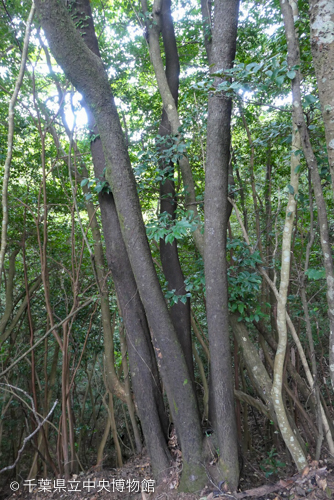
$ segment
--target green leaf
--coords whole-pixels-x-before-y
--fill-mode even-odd
[[[254,73],[256,73],[260,67],[260,64],[256,63],[252,62],[254,63],[251,63],[246,66],[246,70],[249,72],[254,71]]]
[[[288,187],[289,193],[293,195],[295,193],[294,188],[293,186],[289,184]]]
[[[321,279],[325,277],[325,269],[323,268],[321,269],[308,269],[306,272],[307,277],[312,280],[317,280]]]
[[[174,241],[175,237],[173,233],[170,233],[166,235],[165,240],[166,243],[172,243]]]
[[[296,74],[296,72],[292,70],[288,71],[287,74],[288,78],[292,79],[291,80],[295,78]]]
[[[281,77],[280,75],[277,79],[276,77],[276,81],[277,85],[281,86],[283,84],[285,77],[283,74]]]
[[[87,185],[89,181],[89,180],[88,178],[84,178],[81,182],[80,185],[83,187]]]
[[[238,306],[238,311],[242,314],[244,310],[244,305],[243,303],[239,303]]]
[[[305,95],[305,100],[307,104],[312,104],[316,102],[317,102],[317,98],[311,94],[310,94],[306,96]]]

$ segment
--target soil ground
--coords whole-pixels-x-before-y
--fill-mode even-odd
[[[46,499],[65,500],[95,500],[102,499],[125,500],[211,500],[215,498],[223,500],[240,500],[244,498],[263,500],[297,500],[301,499],[314,500],[334,500],[334,464],[328,461],[310,462],[309,466],[302,473],[280,479],[274,472],[268,478],[268,473],[257,467],[251,461],[245,464],[240,491],[235,493],[224,491],[224,485],[220,483],[214,484],[208,471],[208,483],[206,489],[193,494],[177,492],[181,468],[180,461],[176,461],[163,481],[158,486],[152,482],[151,468],[147,455],[143,454],[132,459],[120,469],[100,470],[93,468],[85,473],[73,476],[70,481],[64,484],[64,480],[46,480],[41,479],[31,482],[30,487],[27,482],[21,484],[11,481],[11,488],[19,488],[14,492],[8,487],[2,494],[9,500],[42,500]],[[216,465],[211,464],[211,468]]]
[[[209,500],[217,499],[230,500],[334,500],[334,461],[323,446],[323,460],[313,461],[309,457],[309,465],[298,475],[288,453],[280,441],[276,440],[278,451],[273,447],[271,437],[267,435],[260,422],[252,422],[252,441],[247,452],[240,455],[241,478],[238,492],[229,492],[221,480],[217,463],[216,443],[213,434],[208,435],[204,440],[207,460],[205,467],[208,480],[205,489],[192,494],[179,492],[178,487],[182,469],[182,455],[175,430],[171,431],[168,445],[173,461],[172,465],[158,485],[154,482],[149,458],[145,451],[140,455],[133,456],[120,468],[107,467],[107,455],[104,469],[93,467],[77,475],[73,475],[69,481],[51,478],[47,479],[39,478],[30,482],[11,479],[7,479],[6,485],[0,492],[0,500],[97,500],[101,499],[124,500]],[[92,463],[96,455],[87,458],[88,463]]]

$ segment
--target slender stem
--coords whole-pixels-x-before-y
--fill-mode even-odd
[[[7,153],[4,168],[2,195],[2,208],[3,214],[0,251],[0,287],[1,285],[2,273],[7,242],[8,210],[9,212],[8,201],[8,192],[10,171],[13,148],[14,136],[14,115],[15,107],[20,89],[22,84],[27,60],[29,41],[31,30],[31,26],[35,11],[35,5],[33,1],[26,25],[26,29],[20,67],[18,78],[17,78],[14,91],[10,100],[8,116],[8,128]]]

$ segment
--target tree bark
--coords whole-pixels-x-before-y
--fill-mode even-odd
[[[207,55],[209,65],[211,65],[212,35],[212,0],[201,0],[201,7],[203,27],[204,43]]]
[[[334,192],[334,74],[333,70],[334,64],[334,4],[332,0],[309,0],[310,11],[311,43],[313,61],[318,87],[323,119],[324,120],[328,159],[332,181],[332,188]]]
[[[300,70],[295,70],[295,77],[292,81],[292,90],[295,118],[296,123],[300,131],[302,147],[307,165],[310,172],[315,197],[318,211],[320,238],[323,255],[327,286],[326,294],[328,307],[328,313],[330,330],[329,341],[329,357],[331,382],[334,389],[334,268],[332,254],[332,250],[329,237],[329,228],[327,214],[326,205],[322,189],[321,180],[315,155],[312,148],[307,127],[302,108],[300,84],[301,79]],[[288,46],[288,65],[290,69],[300,65],[299,44],[294,25],[294,14],[291,5],[287,2],[280,0]]]
[[[103,146],[106,165],[106,178],[112,190],[122,233],[140,297],[142,301],[161,364],[161,371],[169,401],[171,411],[180,439],[183,456],[183,472],[181,481],[184,489],[197,490],[206,482],[205,473],[201,465],[202,447],[202,434],[197,409],[196,400],[183,354],[168,312],[151,256],[141,212],[135,180],[116,108],[107,75],[100,59],[89,49],[76,29],[63,3],[59,0],[36,0],[36,7],[53,54],[69,79],[82,94],[94,115]],[[122,313],[124,318],[128,312],[128,307]],[[130,300],[136,298],[137,292]]]
[[[256,349],[249,337],[248,332],[244,324],[241,322],[236,314],[230,314],[229,319],[234,335],[242,351],[245,364],[249,373],[251,374],[254,381],[255,388],[258,394],[266,405],[267,411],[269,412],[271,419],[277,427],[277,419],[271,395],[272,383]]]
[[[297,347],[300,358],[302,362],[307,379],[310,387],[313,388],[313,380],[303,348],[294,326],[288,313],[286,311],[286,321],[294,341]],[[304,383],[300,376],[293,366],[290,360],[288,361],[289,371],[295,382],[299,383],[299,389],[302,390],[307,400],[313,397],[312,392],[305,394],[304,389]],[[328,421],[325,412],[325,405],[321,410],[322,421],[326,433],[326,437],[330,450],[334,450],[334,445]],[[274,283],[270,279],[266,271],[262,266],[258,266],[259,271],[264,277],[275,295],[277,302],[280,300],[280,295]],[[243,230],[245,240],[249,247],[250,245],[249,238],[242,223],[240,215],[234,201],[230,200],[235,209],[238,220]],[[279,344],[275,345],[276,341],[268,335],[264,335],[269,344],[276,352],[276,356],[277,358]],[[264,330],[256,325],[260,333],[265,334]],[[296,432],[295,428],[294,432]]]
[[[9,103],[8,116],[8,127],[7,148],[7,152],[4,167],[2,194],[2,223],[0,249],[0,288],[1,286],[2,275],[7,243],[7,232],[9,208],[8,203],[8,193],[10,170],[13,150],[14,136],[14,119],[15,107],[20,89],[22,84],[27,60],[32,21],[35,13],[35,5],[33,2],[29,14],[27,21],[19,73],[15,83],[15,87]]]
[[[207,135],[207,152],[205,184],[205,269],[208,327],[211,364],[211,377],[214,414],[213,412],[214,427],[218,435],[220,458],[219,462],[225,479],[233,491],[237,488],[239,479],[238,450],[234,403],[234,384],[232,370],[228,321],[228,294],[226,251],[226,244],[228,213],[228,170],[230,158],[230,123],[232,102],[226,95],[216,92],[209,96]],[[211,71],[215,72],[224,69],[230,68],[235,57],[239,0],[220,0],[215,3],[211,53]],[[218,85],[220,79],[216,78],[215,84]]]
[[[106,383],[110,392],[126,403],[126,397],[124,384],[122,384],[117,376],[114,364],[114,351],[112,318],[109,301],[109,291],[106,285],[107,275],[107,271],[105,268],[105,260],[103,251],[102,238],[95,207],[92,201],[86,199],[85,203],[91,231],[93,239],[93,255],[91,255],[92,263],[96,277],[100,297],[101,317],[103,330],[105,359],[104,362],[106,373]],[[52,136],[59,155],[66,158],[66,152],[62,147],[56,130],[54,126],[50,124],[49,131]],[[75,174],[76,180],[79,184],[85,178],[90,177],[85,163],[81,162],[81,174],[75,168]],[[67,134],[69,138],[71,134],[67,125],[64,110],[60,110],[60,114]],[[75,154],[80,153],[76,142],[72,141],[72,146],[74,150]],[[81,187],[86,196],[90,193],[88,186],[86,185]],[[51,121],[48,113],[45,113],[48,121]],[[49,69],[51,69],[51,61],[47,61],[50,62]],[[48,53],[46,49],[46,54],[48,59]]]
[[[171,11],[171,0],[163,0],[161,14],[161,28],[166,60],[166,75],[168,84],[177,107],[178,98],[179,76],[179,60]],[[194,372],[191,335],[190,308],[190,300],[188,297],[185,304],[180,300],[170,308],[170,312],[174,327],[183,350],[189,372],[193,384],[194,386]],[[171,243],[166,243],[164,239],[160,239],[160,256],[164,274],[167,281],[169,290],[175,290],[175,295],[180,296],[184,296],[186,292],[183,273],[181,267],[178,254],[177,240],[176,239]],[[171,220],[175,220],[175,214],[177,203],[174,182],[171,177],[174,170],[173,164],[166,165],[164,161],[160,160],[160,167],[163,171],[167,166],[169,171],[168,176],[160,183],[161,213],[168,213]],[[162,137],[168,137],[171,133],[171,128],[166,111],[163,109],[160,126],[158,134]],[[161,152],[171,145],[165,143]]]
[[[272,396],[280,430],[285,443],[288,448],[299,471],[301,471],[307,464],[306,457],[299,442],[293,432],[291,428],[285,407],[282,394],[284,373],[283,374],[287,343],[287,323],[286,314],[287,300],[290,272],[291,250],[291,242],[293,226],[296,209],[296,198],[298,191],[299,174],[295,172],[300,163],[300,155],[297,153],[300,148],[300,135],[294,119],[292,123],[293,128],[292,135],[291,168],[289,197],[287,206],[285,223],[283,232],[282,247],[281,276],[277,308],[277,320],[278,342],[274,365],[274,378],[272,390]]]
[[[5,329],[13,310],[13,300],[14,280],[16,269],[16,258],[20,250],[19,248],[14,249],[9,258],[9,263],[8,276],[6,284],[5,293],[5,307],[3,315],[0,321],[0,342],[1,340],[1,336]]]
[[[108,266],[111,271],[126,331],[131,377],[137,408],[154,473],[156,478],[169,467],[170,457],[167,445],[167,439],[168,419],[165,411],[156,362],[144,309],[138,293],[136,284],[122,235],[112,193],[99,193],[99,199]],[[86,0],[77,0],[76,5],[77,14],[85,19],[85,25],[83,29],[83,38],[88,47],[100,58],[100,54],[94,27],[90,3]],[[101,180],[104,176],[104,169],[106,165],[101,139],[98,135],[94,118],[88,106],[83,102],[87,113],[90,129],[95,138],[91,143],[91,149],[94,166],[95,176]],[[100,265],[102,257],[102,248],[100,235],[96,234],[95,240],[100,242],[97,249],[100,256],[96,264]],[[107,381],[112,373],[110,363],[107,356]],[[108,335],[105,339],[107,343],[106,348],[113,349],[111,340]],[[115,388],[112,383],[111,389]]]
[[[161,56],[159,38],[161,26],[161,12],[162,0],[154,0],[152,11],[153,21],[151,25],[147,24],[147,28],[149,35],[149,51],[163,105],[171,127],[171,133],[179,139],[181,123],[177,108],[177,104],[168,83]],[[185,193],[185,201],[187,208],[193,212],[193,218],[199,223],[193,233],[195,244],[202,257],[204,253],[204,240],[201,228],[200,220],[197,208],[196,198],[195,185],[188,157],[184,154],[180,157],[179,161]],[[148,12],[147,0],[141,0],[143,12]]]

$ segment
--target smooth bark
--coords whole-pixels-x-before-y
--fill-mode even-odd
[[[85,204],[89,220],[89,224],[93,239],[93,250],[89,247],[91,254],[92,265],[97,283],[100,297],[101,317],[103,330],[104,342],[106,381],[109,391],[114,394],[125,403],[126,397],[124,385],[120,381],[115,370],[114,359],[113,328],[113,324],[109,300],[109,292],[106,281],[107,279],[107,272],[105,264],[105,258],[103,249],[101,232],[95,208],[93,202],[86,198]],[[50,124],[49,131],[52,136],[59,155],[66,159],[65,151],[62,147],[56,130],[54,126]],[[81,183],[84,178],[88,178],[89,174],[86,166],[82,161],[81,166],[81,175],[74,166],[74,172],[77,183]],[[71,134],[67,125],[64,110],[62,109],[60,113],[68,138]],[[75,141],[71,141],[75,156],[80,153]],[[82,188],[85,195],[90,193],[88,186],[84,185]],[[49,115],[46,113],[46,120],[51,121]],[[49,68],[52,72],[51,64]],[[48,53],[47,58],[49,59]]]
[[[211,63],[211,58],[212,36],[212,4],[211,0],[201,0],[201,7],[203,26],[204,43],[208,59],[209,66]]]
[[[9,207],[8,204],[8,193],[10,170],[13,150],[14,138],[14,120],[15,108],[21,86],[23,81],[27,59],[32,22],[35,12],[35,5],[33,1],[27,21],[20,66],[19,73],[15,83],[15,87],[9,103],[8,116],[7,152],[4,167],[2,191],[2,225],[1,232],[0,255],[0,288],[1,286],[2,274],[5,255],[7,244],[7,232]]]
[[[157,477],[169,467],[170,457],[167,445],[167,433],[168,421],[163,402],[157,366],[154,354],[144,309],[137,291],[137,287],[121,232],[114,199],[112,193],[99,193],[99,200],[108,266],[112,274],[126,331],[131,377],[138,413],[151,460],[154,473]],[[87,104],[83,102],[88,116],[89,126],[92,134],[95,138],[91,143],[91,147],[95,176],[102,180],[104,176],[104,169],[106,165],[101,139],[98,134],[94,118]],[[83,38],[88,47],[100,58],[100,54],[94,27],[90,5],[87,0],[76,1],[76,8],[79,16],[84,18]],[[115,375],[111,365],[113,354],[113,346],[112,339],[109,334],[105,338],[105,349],[111,351],[106,357],[106,380],[110,380],[112,390],[114,387]],[[97,263],[99,268],[102,260],[102,247],[100,234],[96,234],[95,239],[99,256]],[[109,302],[105,296],[103,302]],[[107,327],[106,333],[110,332]]]
[[[309,134],[302,107],[301,92],[300,84],[301,78],[300,70],[295,70],[295,77],[292,81],[292,90],[295,120],[300,132],[303,151],[308,168],[310,172],[318,213],[321,246],[323,254],[327,286],[326,295],[328,307],[328,314],[330,331],[329,340],[329,351],[330,373],[332,386],[334,387],[334,269],[327,214],[327,209],[322,189],[321,181],[317,161],[310,140]],[[291,5],[288,2],[280,1],[288,46],[288,64],[289,68],[300,66],[300,58],[299,45],[294,23],[294,13]]]
[[[201,466],[202,444],[202,434],[198,417],[196,400],[183,354],[168,312],[151,256],[141,212],[135,181],[122,130],[108,79],[101,60],[89,49],[76,29],[63,3],[59,0],[36,0],[36,7],[53,54],[69,79],[83,95],[94,115],[103,146],[106,165],[106,176],[113,193],[122,234],[136,282],[138,292],[143,304],[159,358],[161,371],[169,401],[171,411],[180,439],[183,456],[183,485],[185,489],[196,490],[205,483],[205,473]],[[126,309],[122,315],[128,314]]]
[[[180,139],[180,131],[181,123],[177,108],[177,104],[170,88],[164,68],[160,50],[159,36],[161,28],[161,16],[162,0],[155,0],[152,8],[153,24],[147,24],[147,28],[149,35],[149,51],[164,109],[167,115],[171,128],[171,132],[176,138]],[[180,157],[179,161],[185,193],[185,202],[188,210],[192,211],[194,220],[196,220],[198,224],[193,233],[195,244],[202,257],[204,254],[204,242],[199,214],[197,208],[195,185],[188,157],[184,154]],[[141,0],[143,12],[148,12],[147,0]]]
[[[234,335],[242,351],[243,357],[247,370],[250,374],[254,382],[255,388],[259,396],[266,405],[267,411],[270,415],[271,420],[277,425],[277,419],[271,395],[272,383],[268,373],[265,368],[255,347],[249,337],[248,332],[244,324],[241,322],[236,314],[230,314],[229,319]]]
[[[296,208],[296,198],[298,191],[298,187],[299,175],[296,169],[300,163],[300,156],[298,152],[300,148],[300,134],[293,119],[290,185],[290,189],[283,232],[282,245],[281,275],[277,307],[277,319],[278,345],[275,357],[274,368],[274,377],[272,391],[272,396],[280,430],[285,443],[288,448],[299,471],[303,469],[307,464],[306,457],[302,448],[291,428],[290,424],[283,400],[283,391],[284,366],[287,344],[287,320],[286,316],[287,300],[290,274],[291,246],[292,233]]]
[[[304,351],[297,333],[288,313],[286,311],[286,319],[290,332],[297,347],[299,355],[303,365],[308,383],[311,389],[313,388],[313,380]],[[323,425],[326,433],[326,437],[330,450],[334,449],[333,446],[333,441],[329,425],[325,411],[324,406],[322,406],[321,413]],[[279,292],[273,282],[269,277],[265,269],[261,266],[257,266],[260,272],[271,288],[278,303],[279,301]],[[235,210],[237,218],[242,229],[246,243],[251,248],[247,232],[246,232],[241,219],[240,214],[234,201],[230,200]],[[293,376],[294,380],[299,382],[299,389],[302,389],[304,393],[304,384],[299,374],[295,370],[290,361],[286,364],[290,365],[290,374]],[[268,336],[266,339],[277,353],[279,345],[276,346],[276,341]],[[305,397],[308,399],[312,399],[312,393],[306,393]],[[263,334],[265,330],[259,329]]]
[[[312,51],[313,63],[316,75],[323,119],[325,127],[325,133],[327,148],[328,159],[332,181],[332,188],[334,192],[334,74],[333,70],[334,64],[334,4],[333,0],[309,0],[310,11],[311,45]]]
[[[20,250],[21,249],[17,248],[11,254],[9,258],[9,266],[5,292],[5,306],[4,310],[3,315],[0,321],[0,342],[1,340],[1,336],[5,329],[11,315],[13,311],[13,300],[14,280],[16,269],[16,258]]]
[[[234,403],[234,384],[232,370],[228,321],[228,294],[226,251],[227,224],[229,212],[228,205],[228,173],[230,158],[230,125],[232,102],[226,95],[216,92],[209,96],[207,133],[207,153],[205,183],[205,269],[208,327],[211,364],[211,391],[213,398],[213,423],[218,436],[220,455],[219,463],[224,477],[232,490],[236,489],[239,481],[238,447]],[[211,72],[231,68],[235,55],[239,1],[235,0],[220,0],[215,3],[211,53]],[[216,78],[215,85],[221,80]]]
[[[171,0],[163,0],[161,14],[161,28],[166,60],[166,67],[165,72],[170,90],[177,106],[178,98],[179,77],[180,67],[173,22],[171,14]],[[194,385],[194,372],[191,335],[190,308],[190,300],[188,297],[185,303],[180,300],[170,308],[170,312],[174,327],[183,350],[190,376]],[[169,290],[175,290],[175,296],[184,296],[186,293],[184,278],[179,259],[177,242],[176,238],[172,243],[166,243],[164,239],[160,239],[160,256],[164,274],[167,281]],[[160,184],[160,212],[169,214],[171,221],[175,220],[175,214],[177,203],[174,181],[172,177],[174,172],[174,165],[170,161],[168,166],[163,160],[160,160],[160,168],[164,171],[168,168],[168,173]],[[159,130],[159,136],[167,138],[171,133],[171,128],[166,111],[163,109]],[[168,142],[161,147],[161,152],[170,147]]]

